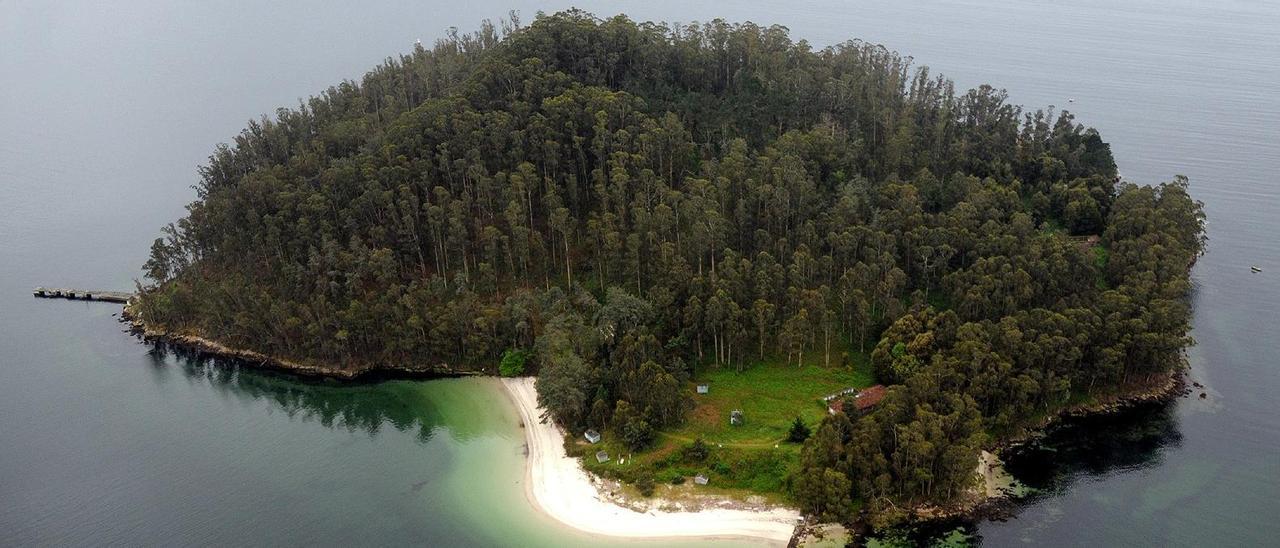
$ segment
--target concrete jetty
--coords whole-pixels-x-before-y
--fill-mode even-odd
[[[87,290],[37,287],[33,291],[33,295],[38,298],[58,298],[76,300],[101,301],[105,302],[124,303],[128,302],[135,294],[128,292]]]

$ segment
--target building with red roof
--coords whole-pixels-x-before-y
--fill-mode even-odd
[[[852,400],[858,413],[865,413],[881,401],[887,392],[887,388],[883,385],[874,385],[858,392],[847,399]],[[842,412],[846,398],[838,397],[823,398],[828,401],[828,407],[829,413],[834,414]]]

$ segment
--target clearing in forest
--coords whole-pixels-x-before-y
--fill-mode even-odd
[[[731,444],[742,446],[771,446],[784,440],[795,416],[800,416],[810,428],[815,428],[828,411],[820,397],[847,388],[864,388],[875,383],[867,360],[859,359],[852,365],[826,367],[809,363],[799,367],[775,362],[751,364],[740,373],[728,365],[718,368],[703,366],[695,377],[694,384],[708,384],[708,394],[694,394],[695,407],[686,417],[686,423],[677,429],[663,433],[662,437],[691,442],[699,436],[709,443]],[[730,425],[730,413],[735,409],[743,411],[743,425]]]

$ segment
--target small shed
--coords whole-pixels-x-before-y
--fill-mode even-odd
[[[605,451],[601,450],[596,453],[596,458],[599,463],[603,463],[609,461],[609,454]]]
[[[736,409],[731,412],[730,417],[730,421],[731,425],[738,426],[743,424],[744,420],[742,411]]]
[[[593,429],[589,429],[584,433],[584,437],[589,443],[593,444],[597,443],[601,440],[601,436],[599,432]]]
[[[709,394],[709,384],[698,384],[696,387],[696,392],[699,394]]]
[[[694,477],[694,482],[698,485],[707,485],[709,481],[709,477],[702,473],[700,473]]]

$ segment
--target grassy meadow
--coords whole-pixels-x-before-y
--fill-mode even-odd
[[[592,445],[579,438],[568,442],[571,453],[582,456],[586,468],[600,475],[632,481],[651,473],[662,496],[679,499],[679,494],[707,492],[744,497],[756,494],[777,502],[786,501],[786,480],[799,461],[800,444],[786,442],[788,431],[797,415],[813,430],[827,413],[821,397],[850,387],[863,388],[875,383],[866,354],[851,352],[852,358],[848,364],[824,366],[822,354],[809,355],[802,366],[771,360],[751,362],[740,372],[730,366],[700,365],[691,382],[683,388],[693,395],[694,406],[679,429],[659,431],[653,447],[640,453],[629,452],[615,432],[604,432],[602,442]],[[698,438],[703,440],[709,450],[705,459],[688,450]],[[730,425],[730,412],[736,409],[743,411],[743,425]],[[693,486],[693,476],[702,473],[711,478],[708,486]],[[594,455],[602,449],[611,457],[606,463],[598,463]],[[696,394],[697,384],[708,384],[709,394]]]

